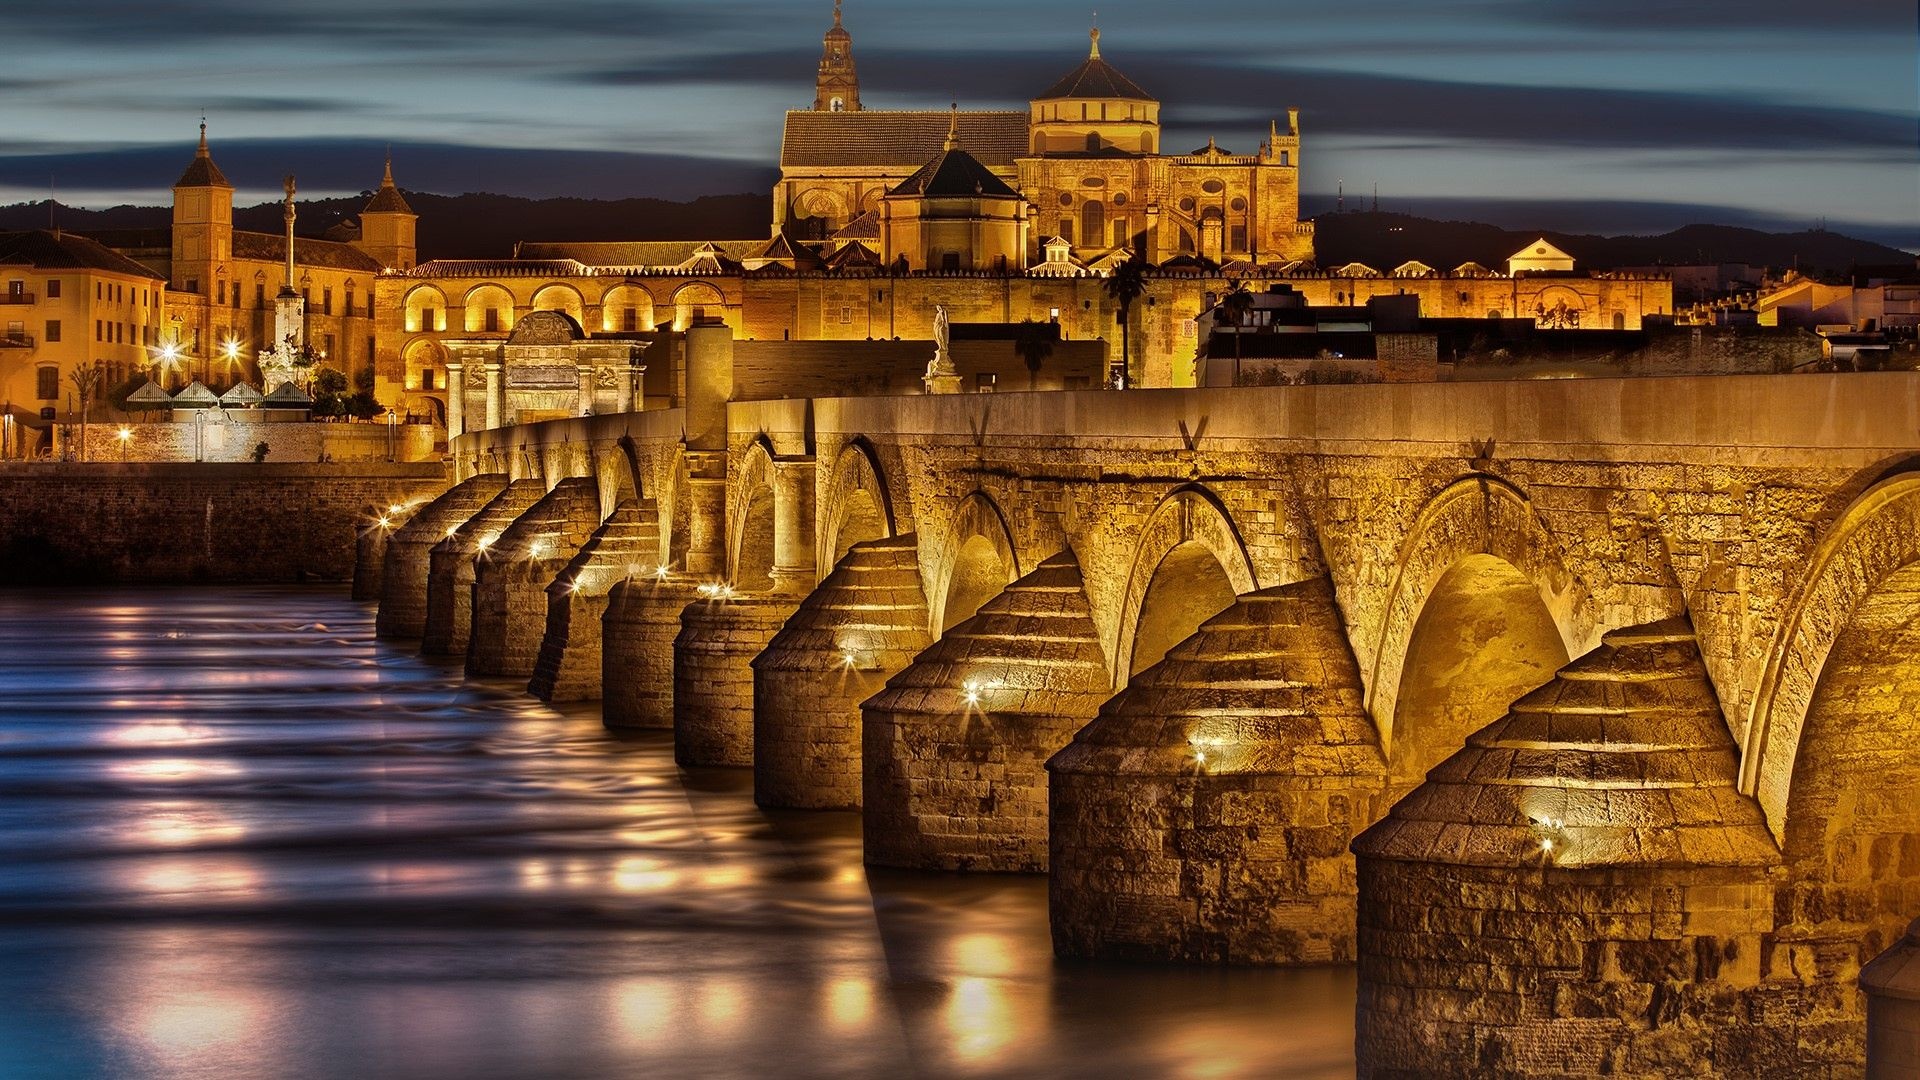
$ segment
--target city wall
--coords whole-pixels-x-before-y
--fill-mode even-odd
[[[0,466],[0,580],[13,585],[67,582],[176,583],[194,582],[245,583],[347,580],[354,571],[356,529],[377,519],[388,507],[413,503],[437,494],[447,483],[440,463],[400,464],[114,464],[17,463]]]

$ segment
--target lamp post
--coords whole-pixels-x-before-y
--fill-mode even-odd
[[[196,435],[196,463],[204,462],[204,435],[208,409],[195,409],[194,416],[194,427]]]
[[[128,461],[129,445],[133,434],[130,428],[123,425],[117,430],[116,435],[121,447],[123,464]]]
[[[385,418],[387,429],[387,460],[393,463],[396,459],[396,432],[397,416],[393,408],[389,407],[386,411]]]
[[[225,362],[225,370],[229,386],[232,382],[234,365],[238,362],[242,349],[242,341],[237,338],[229,337],[222,343],[221,354]]]

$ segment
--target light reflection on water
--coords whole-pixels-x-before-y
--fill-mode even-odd
[[[609,737],[590,709],[557,714],[505,685],[479,684],[371,639],[371,610],[326,591],[150,590],[0,594],[0,956],[0,1076],[65,1078],[390,1077],[1239,1077],[1351,1075],[1351,972],[1242,971],[1055,963],[1048,950],[1043,879],[864,871],[854,815],[759,812],[743,771],[677,770],[664,737]]]

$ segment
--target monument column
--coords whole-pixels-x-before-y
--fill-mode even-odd
[[[487,361],[484,366],[486,381],[486,425],[489,430],[503,426],[504,403],[503,366],[499,361]]]
[[[448,377],[447,418],[447,435],[449,442],[465,432],[464,401],[466,384],[465,379],[465,363],[451,360],[447,364]]]
[[[955,394],[960,392],[961,379],[953,362],[950,350],[950,329],[949,318],[945,305],[936,306],[934,322],[936,352],[923,377],[926,394]]]

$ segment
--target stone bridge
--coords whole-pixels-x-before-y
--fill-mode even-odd
[[[363,559],[380,562],[382,632],[465,645],[472,670],[523,676],[548,699],[602,698],[608,724],[671,729],[683,763],[751,766],[763,805],[861,809],[869,862],[891,866],[1049,873],[1054,940],[1063,956],[1253,963],[1359,962],[1361,1072],[1423,1077],[1472,1067],[1489,1075],[1850,1074],[1864,1053],[1858,971],[1920,908],[1920,376],[1889,373],[908,397],[721,403],[497,429],[457,440],[457,487],[362,542]]]

